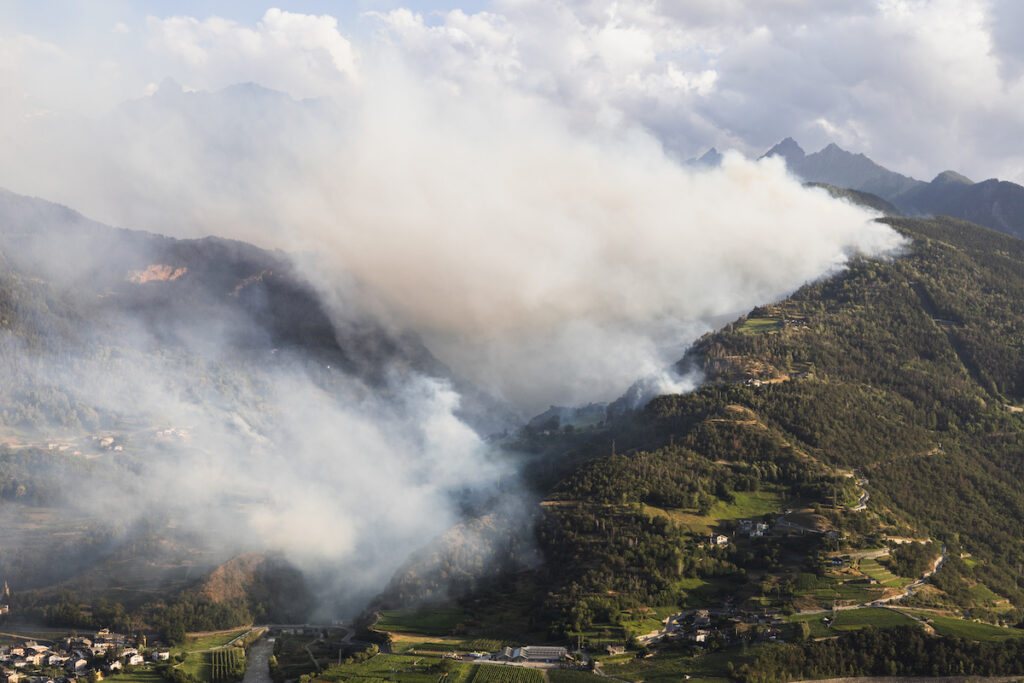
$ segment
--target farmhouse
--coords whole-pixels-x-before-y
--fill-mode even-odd
[[[498,658],[514,662],[549,663],[557,663],[568,656],[567,648],[563,647],[539,646],[523,646],[525,647],[515,648],[505,647]]]

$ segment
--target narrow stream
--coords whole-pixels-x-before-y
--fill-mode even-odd
[[[247,666],[242,683],[271,683],[268,660],[273,652],[274,638],[261,638],[248,649],[247,656]]]

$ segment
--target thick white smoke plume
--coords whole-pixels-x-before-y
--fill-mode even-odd
[[[640,375],[671,363],[707,324],[781,296],[843,264],[852,252],[875,254],[892,249],[900,240],[864,211],[800,186],[777,160],[753,162],[729,155],[720,169],[685,170],[665,154],[656,140],[638,131],[580,131],[554,104],[506,87],[489,86],[453,91],[442,84],[416,81],[392,54],[364,64],[362,84],[339,101],[298,101],[248,85],[215,93],[187,93],[167,83],[152,97],[123,105],[107,118],[58,134],[47,128],[46,144],[27,140],[18,155],[5,155],[0,182],[65,202],[105,221],[177,235],[225,234],[260,244],[316,253],[320,264],[355,279],[397,326],[419,331],[433,351],[458,373],[528,411],[549,404],[611,399]]]
[[[693,380],[664,373],[692,340],[715,324],[841,267],[853,253],[882,254],[898,248],[901,239],[866,212],[791,179],[778,159],[753,162],[732,153],[718,169],[690,171],[668,157],[654,138],[627,125],[587,130],[556,104],[505,84],[431,82],[411,76],[400,53],[378,47],[345,57],[337,88],[324,86],[324,98],[300,100],[250,84],[212,92],[188,92],[173,83],[93,119],[39,118],[10,134],[0,161],[0,187],[65,203],[103,222],[183,237],[217,234],[288,250],[325,297],[338,297],[340,317],[354,304],[401,331],[414,330],[454,373],[530,415],[548,406],[614,399],[641,376],[663,392],[692,388]],[[150,462],[143,474],[168,483],[166,495],[115,499],[167,508],[196,528],[219,527],[210,519],[225,519],[241,547],[273,546],[311,566],[328,562],[351,569],[349,589],[365,594],[416,548],[457,520],[456,492],[485,490],[504,470],[489,461],[479,437],[452,415],[457,398],[448,386],[415,375],[401,375],[389,393],[399,401],[381,401],[362,387],[328,392],[293,367],[266,370],[257,401],[244,385],[190,398],[166,381],[176,370],[121,370],[122,390],[110,390],[109,369],[101,366],[91,378],[67,375],[113,413],[139,407],[189,431],[192,442],[175,457]],[[195,344],[208,358],[220,339],[214,335]],[[303,87],[319,87],[329,67]]]

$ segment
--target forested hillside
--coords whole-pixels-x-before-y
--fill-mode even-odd
[[[805,286],[782,302],[765,306],[696,342],[679,367],[703,371],[706,384],[691,394],[659,397],[640,411],[591,430],[527,431],[514,447],[538,454],[532,479],[547,492],[537,536],[548,563],[538,572],[547,597],[535,609],[554,623],[553,634],[638,632],[629,615],[653,605],[763,605],[785,610],[808,608],[827,584],[825,554],[846,548],[877,547],[883,537],[932,538],[948,547],[948,561],[916,603],[972,610],[991,619],[1020,620],[1024,592],[1018,585],[1024,558],[1024,410],[1024,242],[959,220],[890,218],[884,220],[908,239],[903,254],[888,260],[856,260],[839,275]],[[706,533],[716,529],[732,534],[739,518],[775,520],[788,507],[806,511],[798,521],[814,532],[773,540],[709,547]],[[893,553],[892,571],[929,565],[938,545],[933,545],[927,560]],[[867,482],[871,503],[859,509],[857,481]],[[988,608],[971,599],[982,591],[992,596]]]

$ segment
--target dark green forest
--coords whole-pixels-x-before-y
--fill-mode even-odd
[[[1024,471],[1024,336],[1024,242],[956,219],[883,219],[908,239],[902,254],[890,259],[856,259],[839,275],[804,286],[784,301],[762,307],[698,341],[680,362],[680,369],[698,368],[706,383],[692,394],[658,397],[643,408],[588,431],[528,432],[512,447],[536,453],[533,481],[547,493],[536,535],[547,561],[541,573],[547,611],[555,633],[579,631],[613,621],[618,611],[645,604],[669,604],[686,600],[679,580],[694,576],[739,587],[752,563],[739,552],[707,548],[704,539],[669,520],[643,512],[643,504],[703,516],[716,504],[730,504],[738,493],[769,489],[817,510],[849,541],[876,537],[879,530],[936,539],[930,546],[909,544],[893,551],[889,569],[900,576],[920,576],[943,543],[974,558],[970,567],[954,556],[934,578],[948,606],[968,605],[967,587],[981,581],[1024,613],[1024,593],[1018,586],[1024,559]],[[845,513],[839,501],[855,500],[851,478],[837,477],[837,471],[858,472],[869,481],[871,514]],[[805,541],[806,571],[820,574],[821,539]]]

